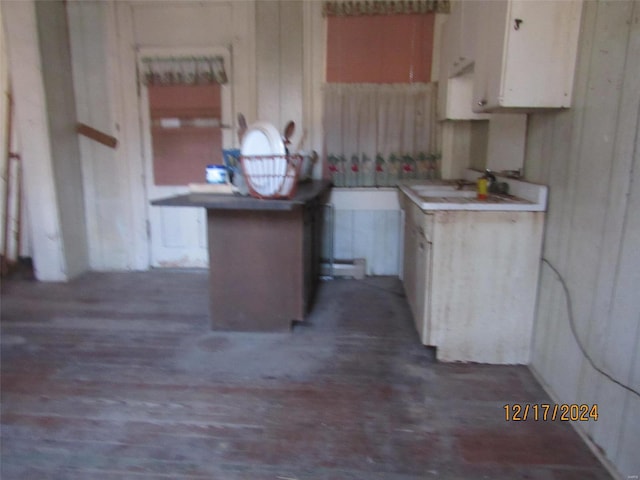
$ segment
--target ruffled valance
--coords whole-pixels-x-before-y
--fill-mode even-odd
[[[172,57],[155,56],[141,58],[142,71],[141,75],[143,83],[147,85],[214,84],[225,84],[228,80],[225,70],[223,56],[190,56]]]
[[[337,1],[325,1],[323,7],[323,16],[376,15],[415,14],[424,14],[432,12],[437,13],[450,13],[450,0],[339,0]]]

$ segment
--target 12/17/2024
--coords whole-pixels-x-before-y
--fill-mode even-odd
[[[598,421],[598,404],[589,405],[587,404],[530,404],[527,403],[523,404],[516,403],[514,404],[505,404],[503,407],[505,411],[505,421],[525,421],[529,420],[538,421]]]

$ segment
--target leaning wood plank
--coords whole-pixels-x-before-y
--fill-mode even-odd
[[[98,142],[102,144],[112,148],[116,148],[118,142],[116,138],[112,136],[106,134],[87,125],[82,123],[78,123],[76,129],[78,133]]]

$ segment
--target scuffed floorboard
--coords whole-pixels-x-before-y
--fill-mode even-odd
[[[342,480],[493,479],[582,480],[611,478],[568,424],[558,422],[505,422],[503,404],[550,402],[527,368],[434,363],[432,352],[419,344],[398,278],[384,277],[323,282],[314,308],[307,321],[286,334],[214,333],[208,329],[207,273],[153,271],[141,273],[90,273],[68,284],[43,284],[22,279],[5,281],[2,286],[2,434],[0,475],[2,479],[103,479]]]

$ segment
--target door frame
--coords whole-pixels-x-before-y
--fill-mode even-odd
[[[138,116],[141,135],[141,155],[143,164],[145,197],[147,204],[147,236],[149,244],[149,267],[193,267],[208,268],[206,213],[202,208],[193,216],[196,221],[193,234],[198,237],[198,245],[193,246],[199,250],[195,257],[183,256],[183,261],[176,258],[162,258],[162,248],[158,243],[162,230],[160,212],[151,209],[172,208],[172,215],[178,215],[187,223],[191,223],[186,215],[181,215],[176,207],[151,207],[150,202],[159,198],[188,193],[188,186],[158,186],[154,184],[153,173],[153,156],[149,107],[148,88],[142,81],[143,64],[142,58],[152,56],[219,56],[223,59],[228,82],[220,86],[221,108],[222,148],[229,148],[233,146],[234,131],[233,126],[234,113],[232,84],[233,80],[232,50],[230,46],[213,46],[209,47],[136,47],[136,65],[138,88]]]

